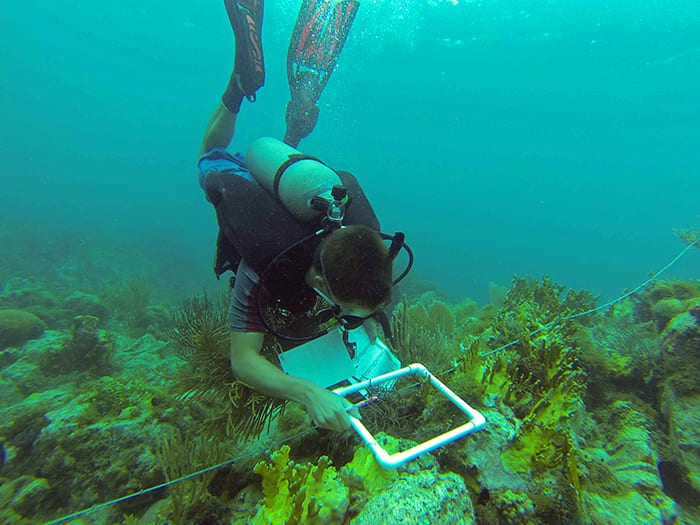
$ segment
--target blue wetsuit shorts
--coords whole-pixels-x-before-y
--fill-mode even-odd
[[[257,182],[250,172],[245,162],[244,156],[239,152],[232,156],[225,148],[217,147],[210,150],[201,156],[198,163],[199,169],[199,182],[202,189],[205,189],[204,182],[207,176],[212,172],[223,173],[227,173],[244,178],[249,181],[257,184]]]

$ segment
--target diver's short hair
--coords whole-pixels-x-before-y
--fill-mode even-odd
[[[314,268],[323,275],[336,299],[371,309],[386,306],[391,301],[392,277],[392,263],[387,246],[377,231],[362,225],[351,225],[334,231],[320,243],[314,254]]]

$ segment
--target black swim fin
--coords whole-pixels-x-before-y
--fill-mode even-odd
[[[222,97],[222,102],[231,112],[238,112],[243,96],[251,101],[255,101],[257,90],[264,85],[265,75],[264,59],[262,44],[262,28],[264,5],[264,0],[224,0],[225,7],[235,36],[235,55],[234,68],[226,91]]]

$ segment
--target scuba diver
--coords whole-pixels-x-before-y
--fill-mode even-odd
[[[253,103],[266,78],[262,44],[263,0],[223,0],[235,36],[235,61],[229,83],[207,126],[200,151],[200,184],[216,211],[219,228],[215,266],[217,278],[227,270],[234,272],[229,310],[231,367],[235,376],[246,385],[266,395],[300,402],[317,426],[340,432],[350,426],[344,399],[316,383],[284,372],[262,354],[265,334],[271,334],[290,348],[339,328],[350,353],[352,349],[345,334],[368,321],[367,332],[374,338],[377,326],[389,327],[383,308],[390,304],[392,287],[399,279],[392,280],[392,262],[402,247],[410,254],[401,233],[391,236],[380,232],[379,221],[354,175],[331,169],[320,160],[295,150],[300,140],[312,133],[319,114],[317,102],[333,70],[359,5],[356,0],[303,0],[290,43],[287,64],[291,97],[286,109],[286,130],[284,142],[269,137],[254,141],[245,154],[232,155],[226,150],[234,135],[236,119],[244,99]]]

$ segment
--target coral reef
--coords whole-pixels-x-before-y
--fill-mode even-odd
[[[633,310],[635,322],[640,323],[651,321],[655,323],[658,331],[662,332],[666,326],[674,317],[687,311],[700,301],[700,281],[667,281],[657,280],[641,293],[635,296]]]
[[[258,435],[284,407],[284,401],[264,396],[240,382],[234,377],[229,365],[229,332],[227,318],[227,300],[225,295],[213,300],[205,295],[190,298],[176,314],[176,327],[173,333],[179,355],[186,363],[180,368],[178,376],[182,392],[181,399],[191,403],[198,403],[201,408],[208,411],[206,430],[215,435],[246,440]],[[269,356],[274,356],[269,339],[262,352]]]
[[[675,231],[678,236],[690,245],[694,245],[697,247],[700,242],[700,230],[696,229],[692,229],[676,229]]]
[[[454,473],[441,474],[431,471],[424,471],[410,476],[403,476],[385,489],[374,494],[360,512],[350,523],[357,525],[389,525],[400,523],[408,525],[413,524],[437,523],[449,525],[466,525],[474,523],[473,512],[470,499],[462,478]]]
[[[27,521],[25,517],[34,515],[47,507],[46,503],[50,496],[49,486],[47,480],[43,478],[35,478],[31,476],[23,475],[0,485],[0,519],[4,523],[22,523]]]
[[[108,309],[97,295],[85,293],[81,291],[74,291],[63,299],[62,304],[65,310],[74,316],[89,315],[102,320],[108,318]]]
[[[395,350],[403,362],[420,361],[487,417],[487,428],[394,470],[383,470],[352,432],[342,436],[312,429],[303,409],[261,396],[235,380],[228,364],[227,297],[199,295],[177,309],[155,301],[161,293],[149,278],[134,278],[112,266],[103,277],[80,278],[85,268],[103,265],[105,258],[94,254],[22,274],[6,271],[0,296],[0,312],[21,311],[44,321],[31,337],[11,344],[0,353],[0,522],[24,524],[44,521],[172,479],[173,485],[120,503],[85,521],[111,523],[371,523],[560,524],[623,523],[631,515],[638,522],[686,525],[700,520],[699,386],[700,364],[700,282],[657,280],[641,292],[600,314],[569,318],[596,305],[591,293],[570,291],[548,279],[514,279],[508,291],[491,286],[492,304],[481,307],[468,298],[454,305],[430,291],[397,304],[391,320],[398,340]],[[464,416],[423,383],[406,380],[362,410],[363,421],[388,450],[402,449],[462,423]],[[181,477],[230,459],[231,465],[179,481]],[[51,246],[56,254],[77,246],[68,242]],[[56,284],[41,279],[44,271]]]
[[[700,306],[694,306],[691,310],[676,317],[668,324],[662,335],[662,365],[665,377],[662,384],[661,401],[661,409],[668,422],[670,443],[670,459],[677,465],[678,471],[688,485],[687,490],[693,494],[692,498],[700,502],[700,438],[698,409],[700,411],[700,384],[698,380],[700,369]]]
[[[349,523],[356,524],[386,524],[401,523],[408,524],[437,523],[469,525],[474,522],[473,508],[463,478],[453,473],[439,473],[439,465],[433,456],[427,455],[396,470],[387,471],[378,465],[367,448],[358,448],[352,460],[341,469],[342,476],[348,486],[352,488],[355,499],[349,514],[355,516]],[[415,442],[397,439],[380,432],[376,437],[380,444],[391,453],[414,446]]]
[[[593,307],[593,298],[585,292],[567,292],[546,278],[540,283],[516,278],[503,306],[494,317],[491,326],[478,335],[465,337],[458,367],[448,382],[451,387],[470,399],[483,399],[488,428],[466,440],[464,456],[451,459],[449,453],[439,459],[453,467],[462,463],[468,486],[475,496],[477,516],[485,522],[528,523],[569,523],[606,522],[606,514],[619,515],[629,509],[660,523],[669,523],[678,517],[678,509],[664,493],[653,446],[652,433],[646,432],[638,437],[623,431],[610,437],[597,435],[595,429],[600,426],[586,410],[584,402],[590,374],[596,372],[600,376],[599,389],[610,388],[616,378],[629,374],[629,363],[648,353],[642,330],[626,337],[627,347],[621,351],[613,343],[601,350],[601,339],[610,344],[615,337],[601,328],[603,319],[598,318],[596,338],[591,337],[591,329],[577,321],[557,321]],[[640,425],[640,417],[629,416],[622,422],[618,415],[617,424],[609,423],[610,427]],[[606,407],[615,400],[601,394],[597,403]],[[622,443],[609,454],[603,444],[613,442]],[[489,352],[492,347],[504,347],[494,355]],[[518,343],[505,347],[510,340]],[[638,375],[645,377],[648,369]]]
[[[141,433],[144,428],[156,426],[151,394],[145,386],[137,382],[125,383],[103,376],[89,391],[74,394],[51,391],[31,395],[22,402],[3,410],[0,435],[9,452],[2,474],[27,471],[38,472],[50,482],[53,496],[81,485],[85,489],[98,490],[103,497],[111,471],[115,474],[123,468],[119,463],[140,455],[130,456],[137,449],[145,450]],[[94,484],[95,465],[102,460],[106,466],[101,488]],[[113,479],[110,483],[115,491],[124,480]],[[117,454],[109,450],[116,444],[120,446]],[[132,471],[133,479],[136,484],[139,473]],[[85,492],[75,490],[76,497]],[[70,484],[65,478],[72,475]]]
[[[297,461],[290,459],[290,448],[285,445],[271,455],[270,460],[259,462],[253,470],[262,477],[263,497],[254,515],[247,522],[255,524],[307,523],[322,524],[389,524],[396,523],[415,524],[430,523],[473,524],[473,510],[463,479],[454,473],[440,473],[438,464],[434,457],[426,455],[419,460],[397,470],[386,471],[378,465],[368,449],[361,447],[356,450],[353,459],[338,471],[326,455],[314,461]],[[388,449],[406,448],[415,444],[380,434],[376,437]]]
[[[99,318],[88,315],[82,315],[74,318],[71,327],[70,337],[60,346],[46,353],[40,364],[42,370],[49,374],[54,375],[79,371],[85,371],[98,375],[109,373],[111,369],[111,360],[114,352],[115,342],[113,335],[107,331],[98,329]]]
[[[555,426],[573,415],[581,404],[581,396],[585,389],[586,375],[580,360],[581,348],[577,324],[569,322],[546,329],[555,320],[576,312],[590,309],[592,299],[584,293],[569,292],[564,300],[558,299],[563,289],[546,278],[540,284],[516,278],[503,306],[493,320],[492,325],[477,338],[469,338],[463,345],[464,351],[459,360],[459,369],[453,382],[458,384],[470,381],[480,387],[486,406],[508,407],[524,424],[522,431],[530,428],[535,421],[544,422],[544,427]],[[479,356],[491,346],[499,346],[510,341],[519,342],[483,361]],[[529,335],[536,330],[540,330],[535,336]]]
[[[426,307],[424,303],[419,302],[409,306],[405,297],[394,310],[392,317],[392,330],[396,344],[395,352],[402,363],[421,362],[431,370],[443,370],[450,367],[458,352],[458,345],[451,337],[455,327],[456,319],[448,305],[442,301],[434,300]]]
[[[32,311],[38,308],[51,308],[55,303],[55,297],[37,282],[31,279],[24,277],[13,277],[6,281],[0,294],[0,306],[4,308],[15,308]]]
[[[123,331],[132,336],[138,337],[146,333],[150,333],[161,338],[167,337],[173,327],[173,315],[169,308],[161,304],[156,303],[154,299],[154,285],[151,279],[144,276],[133,276],[128,278],[117,280],[105,286],[101,293],[105,304],[110,313],[119,324]]]
[[[194,437],[188,434],[184,436],[177,429],[172,436],[163,436],[155,454],[158,462],[167,480],[171,481],[221,462],[228,456],[231,444],[209,437]],[[215,522],[227,515],[224,505],[214,498],[208,490],[216,472],[209,472],[170,486],[169,492],[170,509],[161,509],[159,514],[170,519],[177,525],[184,524],[194,519],[198,521],[205,520]]]
[[[642,402],[617,400],[593,414],[599,424],[596,428],[600,434],[591,437],[587,446],[582,452],[581,468],[583,473],[582,480],[586,515],[595,523],[605,523],[626,512],[636,516],[641,523],[672,523],[678,518],[679,510],[671,498],[664,493],[664,488],[658,466],[659,460],[657,451],[659,430],[646,412],[652,412]]]
[[[40,365],[53,361],[53,351],[58,355],[68,339],[60,335],[51,334],[27,344],[23,354],[0,372],[4,406],[0,410],[0,441],[3,445],[4,460],[1,473],[4,479],[1,498],[8,497],[12,503],[0,512],[0,521],[15,523],[34,523],[130,492],[163,480],[153,454],[157,437],[166,425],[183,425],[191,416],[181,407],[176,413],[162,391],[163,375],[156,381],[142,382],[134,372],[129,378],[119,379],[54,367],[55,375],[47,376]],[[119,340],[115,339],[114,353],[118,355],[130,346],[119,346]],[[150,500],[146,497],[135,505],[138,509]],[[142,346],[143,353],[148,354],[154,347]],[[128,509],[130,504],[126,503],[121,508]],[[166,365],[159,370],[169,370]]]
[[[700,392],[700,386],[697,380],[700,372],[700,355],[698,351],[700,347],[700,306],[696,306],[689,311],[675,317],[661,335],[662,339],[662,354],[661,365],[663,369],[665,378],[665,385],[674,389],[681,395],[692,395]]]
[[[315,464],[307,463],[297,463],[289,458],[290,447],[285,445],[271,455],[269,462],[259,462],[253,470],[261,476],[264,497],[263,504],[250,522],[255,525],[289,523],[303,523],[328,524],[341,523],[349,505],[348,490],[341,481],[338,473],[326,456],[321,456]]]
[[[10,346],[20,345],[31,339],[37,338],[43,334],[47,327],[45,323],[40,318],[33,314],[22,310],[12,309],[0,309],[0,350]]]
[[[622,388],[638,391],[646,389],[652,392],[658,382],[661,353],[660,337],[652,322],[637,324],[621,323],[614,321],[596,326],[587,333],[588,340],[584,340],[582,359],[589,374],[587,400],[595,404],[609,401],[610,395],[614,395]],[[582,337],[586,338],[586,332],[581,332]]]
[[[131,323],[137,323],[138,318],[144,315],[148,307],[151,303],[151,299],[153,294],[153,285],[145,276],[137,276],[113,282],[107,285],[102,293],[104,299],[110,310],[114,311],[116,316],[121,318]]]

